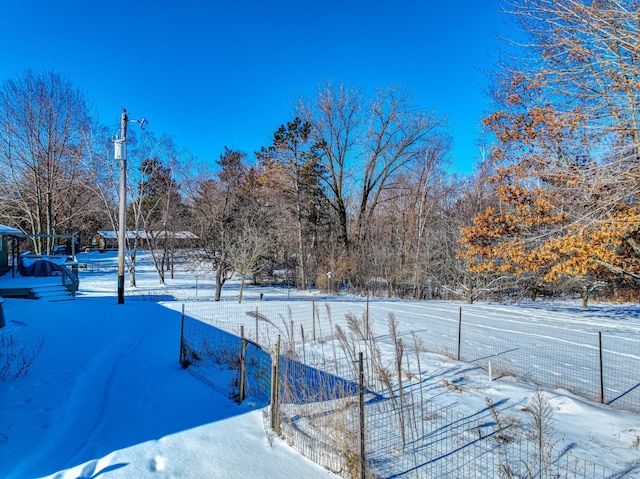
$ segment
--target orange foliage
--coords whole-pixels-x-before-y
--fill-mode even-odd
[[[637,233],[640,222],[640,207],[621,207],[605,219],[584,224],[576,221],[561,207],[561,198],[549,191],[538,187],[527,189],[520,185],[503,185],[498,190],[501,208],[489,207],[475,218],[472,225],[461,229],[458,255],[468,261],[472,272],[510,273],[516,275],[529,271],[539,274],[545,281],[554,282],[565,276],[578,277],[593,274],[604,276],[625,273],[640,273],[640,262],[636,255],[629,252],[630,243]]]
[[[611,51],[602,56],[601,35],[607,28],[631,38],[637,38],[637,24],[631,21],[627,11],[607,2],[570,6],[547,1],[544,9],[522,7],[529,15],[522,14],[524,28],[537,39],[535,53],[540,55],[533,63],[529,56],[497,73],[493,98],[498,108],[483,120],[483,126],[498,139],[491,157],[499,165],[492,180],[495,187],[495,204],[476,217],[472,224],[461,230],[458,255],[468,261],[471,271],[520,274],[530,270],[549,282],[568,276],[640,277],[640,208],[636,191],[640,160],[640,137],[637,118],[638,105],[635,93],[640,85],[636,71],[635,57],[619,46],[625,43],[614,36],[619,61],[608,61]],[[618,23],[618,17],[628,19],[629,23]],[[562,28],[564,22],[572,28]]]

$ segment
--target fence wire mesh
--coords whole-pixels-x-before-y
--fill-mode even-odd
[[[424,306],[419,311],[406,309],[401,303],[293,301],[259,301],[247,303],[192,301],[184,305],[183,345],[185,356],[202,377],[211,382],[220,377],[220,367],[228,372],[228,384],[215,386],[234,396],[239,387],[239,359],[243,336],[248,341],[246,381],[248,396],[263,404],[271,403],[275,347],[280,339],[278,380],[279,406],[275,413],[280,434],[296,449],[314,461],[345,477],[360,477],[362,447],[365,452],[366,477],[389,478],[427,478],[524,477],[600,478],[617,477],[615,470],[572,456],[569,451],[545,450],[544,466],[530,436],[516,428],[506,428],[495,419],[500,409],[492,406],[473,413],[465,413],[433,403],[417,381],[404,379],[380,360],[380,349],[409,343],[409,337],[418,337],[422,348],[479,365],[496,376],[513,375],[546,387],[563,387],[593,400],[598,398],[600,381],[598,332],[594,329],[558,327],[543,322],[470,308],[470,312]],[[602,353],[606,402],[617,407],[638,411],[637,379],[631,371],[640,370],[637,341],[621,338],[609,330],[604,334]],[[398,315],[396,337],[387,330],[387,322]],[[364,352],[363,381],[360,385],[358,351]],[[269,424],[273,424],[273,407],[267,413]],[[206,370],[214,365],[219,369],[208,376]],[[358,407],[361,388],[365,408]]]

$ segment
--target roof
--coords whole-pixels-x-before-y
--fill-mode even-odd
[[[167,237],[175,239],[196,239],[199,237],[193,233],[189,231],[178,231],[174,232],[156,231],[152,231],[148,232],[140,231],[138,235],[142,238],[146,238],[149,237],[157,239],[163,239]]]
[[[148,232],[142,231],[138,231],[137,236],[144,239],[148,237],[159,239],[165,238],[167,236],[176,239],[196,239],[199,237],[190,231],[165,232],[163,231],[154,231]],[[113,231],[104,231],[102,230],[97,233],[106,239],[117,239],[117,232]],[[136,235],[136,231],[127,231],[127,239],[133,239]]]
[[[0,234],[4,234],[8,235],[13,234],[22,234],[22,231],[18,229],[14,228],[4,225],[0,224]]]
[[[118,237],[118,233],[115,231],[113,231],[102,230],[97,232],[99,235],[106,239],[112,239],[116,240]],[[134,231],[127,231],[126,236],[129,239],[133,239],[137,236],[136,235]]]

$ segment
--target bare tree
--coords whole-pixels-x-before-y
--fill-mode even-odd
[[[219,169],[215,176],[205,173],[194,184],[189,195],[189,203],[198,224],[198,231],[204,259],[212,264],[215,271],[216,285],[215,300],[220,301],[223,284],[232,277],[234,270],[230,257],[231,248],[239,238],[243,224],[242,220],[252,209],[251,177],[255,179],[255,174],[245,163],[246,154],[226,148],[218,161]]]
[[[367,264],[367,277],[384,278],[388,295],[422,298],[431,297],[437,291],[433,284],[441,279],[445,261],[453,255],[449,250],[452,240],[446,237],[451,228],[450,207],[455,192],[453,179],[445,171],[449,145],[448,138],[434,136],[420,160],[416,160],[400,174],[396,174],[381,196],[376,212],[368,223],[368,242],[370,246],[360,260],[360,264]],[[370,281],[374,286],[376,281]]]
[[[242,303],[244,287],[248,275],[260,269],[262,260],[263,262],[270,251],[270,245],[265,239],[265,232],[264,227],[259,224],[259,221],[253,221],[249,220],[240,230],[234,242],[229,247],[228,260],[234,272],[240,275],[241,282],[240,287],[238,302]]]
[[[136,269],[139,249],[143,247],[143,237],[148,235],[140,233],[146,231],[146,227],[151,226],[151,222],[157,211],[162,209],[161,205],[163,198],[163,188],[166,178],[156,172],[163,166],[157,159],[164,147],[163,139],[158,140],[150,131],[129,133],[127,140],[130,144],[128,155],[127,194],[128,198],[127,225],[127,265],[131,287],[136,287]],[[164,283],[164,271],[159,271],[159,277],[160,283]],[[157,271],[158,263],[155,256],[151,256]],[[150,182],[148,177],[154,176],[155,183]],[[154,238],[152,237],[151,245],[155,247]],[[116,224],[114,215],[114,225]]]
[[[53,235],[68,227],[74,215],[82,214],[83,197],[77,191],[84,190],[88,172],[84,166],[86,147],[84,132],[90,128],[89,110],[83,93],[69,82],[53,72],[38,74],[28,71],[16,79],[4,81],[0,89],[0,194],[1,214],[5,221],[33,235]],[[51,250],[52,238],[35,237],[34,246],[37,253]]]
[[[382,203],[392,197],[389,193],[397,179],[405,174],[417,162],[422,162],[430,147],[437,143],[443,144],[440,130],[444,122],[433,114],[421,112],[413,103],[411,97],[401,90],[392,86],[378,90],[373,98],[369,99],[355,89],[341,85],[336,88],[328,84],[318,94],[313,103],[301,101],[298,106],[298,114],[312,126],[311,135],[320,148],[323,164],[327,172],[324,176],[328,191],[329,201],[335,213],[338,242],[342,251],[333,259],[334,263],[345,263],[350,283],[362,284],[366,277],[369,260],[378,246],[375,242],[369,240],[376,222],[376,212]]]
[[[312,135],[316,143],[320,145],[322,151],[324,164],[327,170],[326,184],[331,193],[331,206],[336,212],[339,244],[348,252],[349,246],[348,202],[350,173],[354,165],[353,150],[356,144],[357,135],[362,123],[362,95],[354,88],[348,88],[342,85],[336,88],[329,84],[319,91],[314,104],[301,99],[298,106],[298,115],[312,126]]]
[[[161,284],[165,283],[165,271],[172,270],[171,263],[177,229],[181,225],[185,225],[189,216],[187,208],[184,204],[177,179],[180,168],[179,155],[173,142],[170,138],[164,137],[159,140],[145,143],[152,143],[153,147],[150,152],[153,156],[144,155],[144,159],[139,168],[139,177],[133,204],[131,214],[139,219],[138,228],[143,230],[145,242],[149,250]]]
[[[362,151],[361,163],[363,171],[359,193],[354,239],[357,244],[366,241],[366,225],[371,219],[385,192],[395,175],[404,171],[409,165],[427,158],[429,147],[441,143],[441,136],[435,137],[434,132],[444,124],[433,115],[417,111],[408,95],[395,87],[390,87],[384,90],[378,90],[376,97],[367,104],[366,132],[362,137],[363,141],[360,147]]]

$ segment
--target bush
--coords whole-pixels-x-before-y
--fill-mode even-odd
[[[44,340],[42,338],[34,345],[30,347],[24,342],[20,341],[11,335],[6,335],[0,332],[0,383],[16,379],[27,374],[29,369],[42,349]]]

